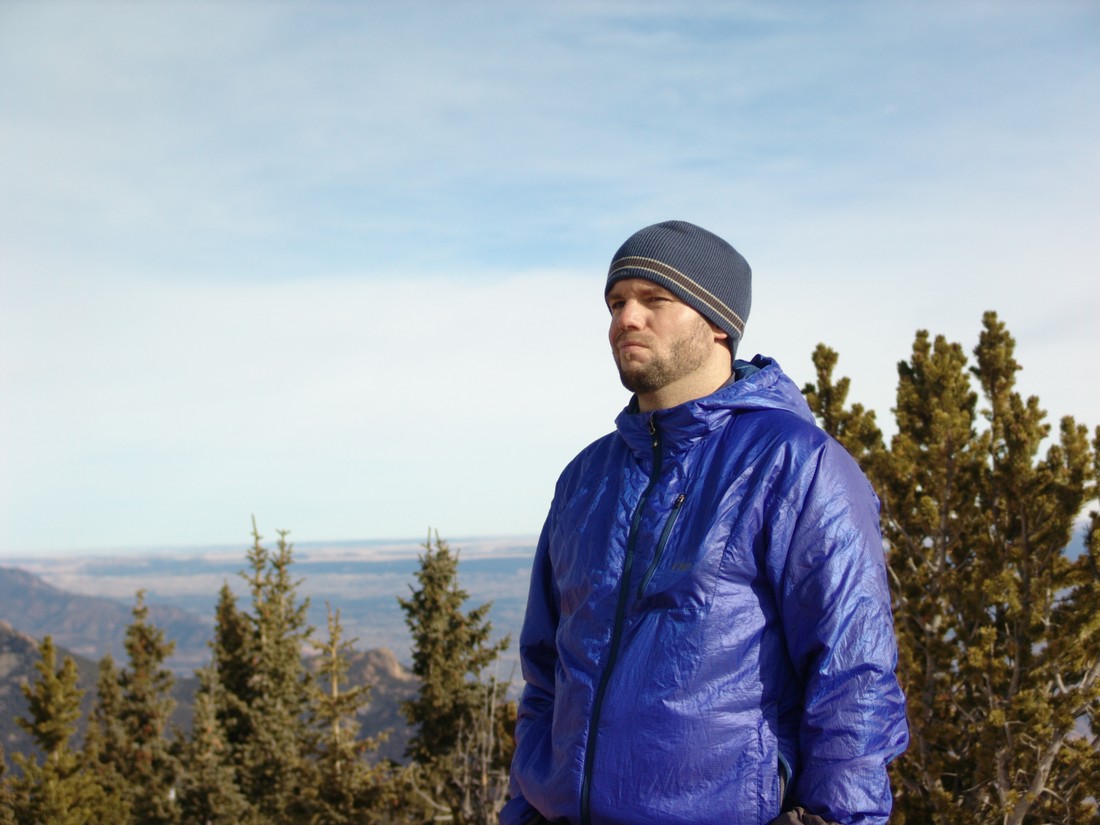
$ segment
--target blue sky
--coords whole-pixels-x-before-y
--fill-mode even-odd
[[[0,0],[0,555],[246,541],[252,513],[266,533],[285,526],[301,541],[420,537],[430,525],[449,537],[537,534],[559,469],[584,445],[605,432],[626,400],[607,353],[601,283],[612,252],[635,229],[670,217],[694,221],[729,239],[754,266],[754,304],[742,350],[773,355],[800,384],[812,378],[810,352],[822,340],[838,350],[855,399],[889,419],[898,362],[921,327],[973,348],[984,310],[995,309],[1018,340],[1021,391],[1038,395],[1050,414],[1100,424],[1100,389],[1090,376],[1100,349],[1100,141],[1100,5],[1093,2],[691,2],[41,3]]]

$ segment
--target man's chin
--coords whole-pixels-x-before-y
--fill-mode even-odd
[[[653,377],[645,370],[637,368],[632,370],[619,367],[619,373],[620,381],[625,388],[633,393],[642,394],[654,391],[660,387],[654,385]]]

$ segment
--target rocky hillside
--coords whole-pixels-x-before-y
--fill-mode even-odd
[[[130,605],[109,599],[70,593],[53,586],[38,576],[17,568],[0,566],[0,620],[36,639],[50,634],[59,647],[96,661],[108,652],[119,662],[126,658],[123,643],[126,628],[132,620]],[[177,673],[188,673],[208,660],[207,643],[212,634],[212,626],[187,612],[170,606],[150,604],[149,620],[165,631],[167,638],[175,642],[177,650],[167,665]]]
[[[370,702],[357,717],[362,736],[376,736],[378,732],[389,731],[388,737],[378,750],[378,757],[399,762],[404,761],[404,751],[410,736],[410,731],[400,712],[400,704],[415,697],[419,681],[398,660],[395,654],[388,649],[382,648],[362,652],[354,651],[349,658],[348,683],[354,685],[371,684]]]

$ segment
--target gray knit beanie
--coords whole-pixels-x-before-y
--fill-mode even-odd
[[[644,228],[632,235],[617,251],[610,266],[604,296],[618,280],[633,278],[646,279],[668,290],[729,335],[731,354],[735,352],[744,330],[751,304],[751,270],[746,260],[728,243],[713,233],[685,221],[669,221]]]

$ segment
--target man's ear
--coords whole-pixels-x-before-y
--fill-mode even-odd
[[[707,322],[713,333],[715,342],[721,342],[724,344],[729,345],[729,335],[712,322],[708,320]]]

